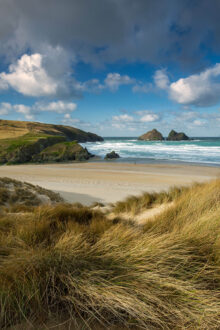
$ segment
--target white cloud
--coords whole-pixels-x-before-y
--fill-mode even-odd
[[[128,114],[123,114],[116,116],[112,117],[110,122],[111,126],[115,128],[120,130],[125,128],[128,130],[133,131],[142,129],[142,130],[146,129],[146,123],[150,124],[154,122],[159,121],[161,118],[160,114],[154,113],[153,111],[149,110],[141,110],[137,111],[133,112],[134,115],[132,116]]]
[[[57,102],[43,103],[37,103],[34,105],[34,109],[37,111],[45,111],[54,112],[59,114],[68,113],[76,110],[77,106],[78,105],[70,101],[69,103],[61,101],[55,101]]]
[[[143,116],[140,118],[141,123],[142,122],[153,122],[159,120],[159,116],[156,114],[147,114]]]
[[[31,113],[32,109],[31,107],[23,105],[24,104],[20,104],[18,105],[14,105],[13,108],[17,113],[20,113],[24,115],[24,117],[28,120],[32,120],[34,119],[34,115]]]
[[[124,115],[115,116],[111,117],[114,118],[112,119],[116,121],[129,122],[133,121],[134,119],[133,117],[126,114],[122,114]]]
[[[9,73],[4,72],[0,74],[0,79],[18,92],[28,96],[40,96],[53,95],[56,93],[58,85],[47,73],[45,69],[43,68],[42,63],[43,58],[41,54],[35,53],[37,54],[29,55],[25,54],[18,60],[16,64],[9,65]]]
[[[169,86],[169,79],[168,77],[165,69],[161,69],[163,70],[157,70],[155,73],[153,79],[154,77],[154,82],[157,87],[161,89],[166,90]]]
[[[139,120],[142,122],[151,122],[158,121],[160,119],[160,115],[155,113],[150,110],[140,110],[135,112],[138,116],[140,116]]]
[[[126,85],[133,84],[135,81],[136,80],[131,78],[127,75],[121,75],[118,73],[109,73],[105,79],[104,82],[107,88],[108,88],[112,91],[117,91],[120,85]]]
[[[25,54],[8,68],[8,72],[4,72],[0,73],[0,90],[4,90],[11,88],[26,96],[37,97],[55,96],[60,98],[68,96],[81,97],[83,92],[87,92],[98,93],[105,89],[108,89],[113,92],[118,90],[121,85],[128,85],[135,84],[136,80],[126,75],[122,75],[118,73],[108,73],[103,82],[96,78],[83,82],[78,81],[71,75],[72,69],[71,64],[74,60],[69,57],[68,53],[60,47],[54,47],[45,46],[45,49],[42,49],[42,53],[35,53],[31,55]]]
[[[72,112],[76,110],[77,106],[78,105],[72,102],[71,102],[55,101],[57,102],[43,103],[39,103],[39,102],[32,104],[34,105],[29,106],[22,104],[18,104],[12,105],[9,103],[0,103],[0,115],[7,115],[12,111],[14,111],[21,114],[28,120],[33,120],[35,116],[36,115],[43,112],[53,112],[59,114],[65,114],[64,118],[67,119],[71,118],[70,112]]]
[[[194,120],[192,124],[195,126],[204,126],[206,123],[206,121],[202,120]]]
[[[213,105],[220,101],[220,63],[218,63],[212,68],[207,69],[199,74],[192,75],[186,78],[182,78],[170,84],[168,92],[171,99],[175,101],[180,104],[187,105],[192,105],[199,106],[203,107]]]

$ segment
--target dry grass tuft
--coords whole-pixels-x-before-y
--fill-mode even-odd
[[[17,212],[15,207],[14,213],[5,211],[0,214],[0,327],[4,329],[19,324],[34,324],[39,330],[43,324],[51,320],[59,320],[61,315],[66,321],[71,320],[71,329],[111,329],[115,328],[152,329],[220,329],[220,180],[204,184],[196,184],[187,188],[174,189],[162,194],[146,194],[134,203],[134,213],[145,207],[169,201],[175,201],[172,207],[155,217],[153,221],[149,221],[142,227],[138,227],[118,218],[118,221],[110,221],[100,212],[87,207],[65,204],[33,207],[31,211]],[[137,205],[142,199],[141,206]]]
[[[190,188],[186,187],[171,187],[168,192],[164,191],[163,191],[159,193],[152,193],[146,192],[139,196],[130,196],[128,197],[123,201],[116,202],[114,206],[113,204],[112,210],[115,214],[126,213],[131,213],[135,215],[143,211],[144,210],[151,208],[164,203],[168,203],[173,201],[179,197],[182,194]]]

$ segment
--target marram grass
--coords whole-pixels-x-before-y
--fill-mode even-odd
[[[155,204],[173,200],[172,206],[152,219],[146,219],[144,226],[136,226],[125,221],[108,220],[106,215],[87,207],[65,204],[18,209],[7,208],[0,213],[0,327],[4,329],[19,325],[23,328],[33,325],[37,329],[42,329],[53,320],[70,322],[70,329],[220,329],[220,179],[209,183],[195,184],[189,188],[179,189],[151,197]],[[136,205],[143,203],[138,208],[138,212],[148,207],[143,201],[144,197],[136,198]],[[126,200],[123,205],[130,202]]]

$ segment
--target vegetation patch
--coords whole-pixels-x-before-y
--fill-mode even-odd
[[[122,219],[109,220],[105,214],[80,204],[61,204],[32,206],[32,211],[23,209],[24,211],[1,208],[0,217],[0,327],[4,329],[20,324],[24,329],[26,324],[39,329],[52,320],[60,320],[62,314],[62,322],[69,321],[72,329],[110,329],[121,328],[144,329],[220,329],[220,227],[219,223],[220,203],[220,179],[206,184],[195,184],[190,187],[171,190],[167,193],[145,195],[136,199],[134,211],[142,197],[144,202],[138,209],[171,199],[174,205],[140,227]],[[0,189],[5,189],[6,199],[12,183],[5,178]],[[14,185],[19,187],[17,180]]]
[[[61,136],[39,135],[28,134],[24,135],[15,139],[5,139],[1,140],[0,151],[0,163],[5,164],[5,163],[12,164],[16,164],[28,162],[32,161],[33,156],[39,153],[44,149],[49,146],[62,141],[65,141],[65,138]]]
[[[43,204],[48,204],[62,202],[63,200],[60,195],[51,191],[38,186],[35,186],[29,183],[25,183],[7,178],[0,178],[0,206],[9,208],[7,210],[15,209],[20,210],[24,207],[33,206],[37,206]]]

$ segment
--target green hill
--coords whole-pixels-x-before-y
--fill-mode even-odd
[[[67,141],[72,141],[74,140],[78,142],[85,142],[89,141],[93,142],[98,141],[103,141],[103,138],[93,133],[88,132],[69,126],[49,124],[35,122],[17,121],[4,120],[0,120],[0,139],[14,138],[25,135],[25,134],[29,133],[33,135],[39,134],[60,136],[64,136]]]
[[[81,160],[88,160],[92,155],[88,153],[88,151],[80,146],[77,142],[98,141],[104,140],[98,135],[89,132],[85,132],[76,128],[62,125],[55,125],[32,122],[9,121],[5,120],[0,120],[0,164],[15,164],[31,162],[54,161]],[[44,152],[43,152],[46,148],[51,147],[56,144],[57,146]]]

